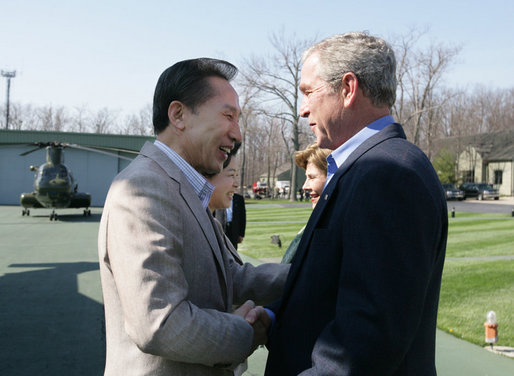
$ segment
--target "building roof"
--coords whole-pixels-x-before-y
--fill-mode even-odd
[[[275,181],[291,181],[291,162],[288,162],[276,168],[275,175]],[[297,187],[301,187],[305,181],[305,170],[301,168],[298,168],[296,178],[296,183]],[[267,179],[267,172],[260,175],[259,180],[264,181]]]
[[[115,148],[135,151],[139,151],[145,142],[154,140],[156,138],[152,136],[120,135],[89,133],[60,132],[50,131],[0,130],[0,145],[19,144],[28,144],[36,142],[55,142],[73,143],[85,146],[98,147]]]
[[[450,137],[438,140],[437,143],[441,148],[444,148],[458,152],[462,151],[464,147],[473,146],[477,152],[481,154],[482,158],[486,161],[497,161],[514,160],[514,130],[506,130],[502,131],[460,137]]]

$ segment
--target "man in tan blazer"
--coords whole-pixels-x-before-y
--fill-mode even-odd
[[[237,94],[229,82],[238,71],[234,66],[224,61],[204,58],[179,62],[162,73],[155,90],[153,122],[157,140],[144,145],[138,157],[114,179],[107,197],[100,226],[98,243],[103,294],[105,307],[107,349],[105,375],[227,375],[259,345],[265,342],[268,322],[261,306],[253,309],[253,302],[246,302],[241,309],[232,314],[232,304],[243,304],[247,298],[264,305],[280,296],[288,269],[272,264],[257,266],[237,264],[225,248],[222,236],[216,227],[207,206],[213,186],[202,176],[220,172],[224,161],[232,148],[241,138],[238,122],[240,111]]]

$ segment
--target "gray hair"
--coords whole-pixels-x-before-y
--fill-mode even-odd
[[[328,83],[334,91],[340,92],[342,87],[342,78],[345,73],[351,72],[356,75],[359,85],[365,96],[371,100],[372,104],[379,107],[384,106],[391,108],[395,103],[397,82],[396,75],[396,61],[393,49],[382,39],[363,32],[352,32],[332,36],[314,45],[304,52],[302,60],[304,61],[312,55],[317,55],[319,59],[319,65],[316,70],[320,78]]]

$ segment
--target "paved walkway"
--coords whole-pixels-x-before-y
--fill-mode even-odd
[[[480,347],[458,339],[453,336],[438,330],[437,334],[436,351],[436,365],[438,376],[510,376],[514,375],[514,360],[501,355],[494,354]],[[263,375],[268,351],[264,348],[259,348],[249,359],[248,363],[249,367],[245,375]]]
[[[30,217],[22,217],[20,207],[0,206],[0,307],[0,375],[99,375],[103,374],[105,350],[104,317],[96,247],[96,239],[101,208],[92,208],[92,217],[83,217],[80,211],[70,209],[59,211],[59,221],[49,221],[50,209],[33,210]],[[442,332],[438,332],[437,343],[437,366],[439,376],[509,376],[514,375],[514,360],[492,353]],[[266,349],[260,348],[249,360],[249,369],[246,375],[262,375],[267,355]]]

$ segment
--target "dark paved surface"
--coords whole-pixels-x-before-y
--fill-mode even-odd
[[[55,222],[49,220],[50,209],[31,210],[31,217],[22,217],[20,207],[0,207],[0,375],[103,375],[105,349],[103,306],[99,276],[96,240],[101,209],[93,209],[92,217],[83,217],[80,210],[60,210],[61,217]]]
[[[0,375],[103,375],[105,343],[103,309],[96,245],[96,240],[101,208],[92,208],[92,217],[83,217],[80,210],[59,210],[59,221],[49,221],[50,209],[31,210],[31,217],[22,217],[20,207],[0,206],[0,315]],[[514,360],[490,353],[479,347],[457,339],[439,331],[437,345],[437,367],[440,376],[453,375],[488,376],[514,375]],[[249,369],[246,375],[262,375],[266,357],[266,349],[259,349],[249,360]],[[475,204],[463,202],[466,208]]]
[[[511,214],[514,209],[514,200],[511,198],[506,198],[502,197],[499,201],[492,200],[482,201],[471,199],[460,201],[452,200],[447,202],[448,210],[451,211],[454,207],[456,212],[464,212],[487,213],[500,213]]]
[[[464,201],[453,200],[447,201],[448,210],[451,211],[454,207],[456,212],[464,212],[487,213],[502,213],[511,214],[514,209],[514,198],[501,197],[499,201],[491,200],[478,201],[474,199],[462,200]],[[311,203],[303,202],[299,202],[290,204],[276,203],[270,200],[265,203],[256,204],[252,207],[258,208],[287,207],[311,207]]]

